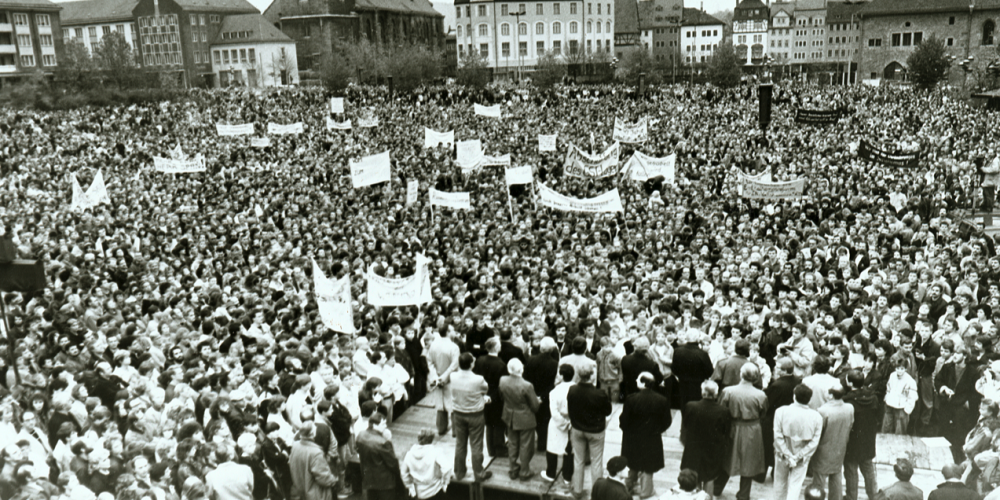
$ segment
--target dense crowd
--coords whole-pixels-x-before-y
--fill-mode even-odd
[[[892,87],[816,87],[779,82],[767,138],[758,127],[756,88],[663,87],[640,94],[623,86],[467,89],[445,86],[390,97],[385,89],[350,87],[344,94],[347,118],[378,117],[378,127],[328,131],[330,93],[316,89],[193,91],[179,101],[59,112],[0,110],[0,230],[18,258],[42,260],[49,286],[42,293],[5,293],[10,339],[0,358],[0,500],[67,498],[71,500],[329,500],[361,489],[373,499],[440,495],[451,479],[486,480],[482,455],[509,456],[512,480],[540,475],[580,497],[653,496],[652,474],[665,468],[659,438],[672,423],[669,408],[681,409],[684,458],[671,499],[719,495],[730,476],[739,476],[741,500],[772,466],[777,494],[796,499],[807,475],[834,500],[857,498],[859,469],[870,499],[878,493],[873,466],[876,431],[947,438],[961,479],[983,495],[999,483],[1000,348],[996,348],[1000,297],[1000,263],[992,240],[960,222],[969,209],[992,205],[997,117],[941,92],[929,95]],[[556,212],[538,205],[531,185],[505,187],[503,167],[461,172],[449,146],[424,148],[424,127],[482,141],[487,154],[510,154],[514,166],[531,165],[536,181],[570,197],[589,198],[618,187],[625,212],[606,214]],[[655,157],[677,154],[676,179],[581,178],[564,175],[563,156],[570,144],[595,153],[609,147],[614,118],[653,122],[645,144],[623,144],[622,165],[634,149]],[[372,307],[366,300],[367,272],[390,278],[413,275],[419,254],[430,259],[432,301],[407,307]],[[323,326],[313,291],[312,261],[330,278],[350,277],[355,333],[334,332]],[[397,461],[388,425],[425,396],[440,409],[437,426]],[[803,198],[751,201],[738,195],[737,169],[749,175],[769,171],[774,181],[807,179]],[[390,150],[393,181],[352,190],[349,161]],[[251,148],[247,137],[219,137],[215,124],[253,123],[259,137],[270,123],[304,123],[304,133],[271,137],[269,147]],[[921,151],[918,169],[899,169],[863,161],[856,152],[862,139],[889,151]],[[112,203],[72,211],[71,178],[86,187],[100,170]],[[190,174],[155,173],[152,158],[204,154],[207,172]],[[622,456],[604,460],[604,434],[613,404],[621,402]],[[470,193],[472,210],[430,209],[429,189]],[[844,109],[839,122],[821,127],[793,123],[794,110]],[[441,457],[433,442],[451,430],[458,438],[456,457]],[[538,134],[558,134],[558,152],[538,152]],[[472,105],[502,105],[501,119],[476,116]],[[529,464],[536,449],[547,455],[547,470],[532,471]],[[420,199],[405,203],[409,180],[419,181]],[[350,462],[360,461],[360,478],[352,476]],[[594,490],[584,483],[588,462]]]

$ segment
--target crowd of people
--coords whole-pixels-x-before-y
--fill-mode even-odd
[[[742,500],[773,470],[775,498],[796,500],[802,493],[855,500],[862,480],[869,499],[880,495],[873,464],[877,432],[945,437],[954,457],[944,487],[999,499],[1000,397],[1000,262],[992,239],[961,221],[971,208],[992,207],[994,189],[980,177],[995,172],[997,115],[941,92],[929,95],[898,87],[818,87],[781,81],[766,139],[758,126],[756,88],[662,87],[641,94],[622,86],[469,89],[445,85],[391,97],[384,88],[351,87],[343,94],[346,113],[330,117],[330,93],[319,89],[193,91],[177,101],[55,112],[0,110],[0,253],[43,263],[48,287],[40,293],[4,293],[9,342],[0,356],[0,500],[329,500],[363,493],[370,499],[442,496],[452,480],[487,481],[483,455],[508,458],[511,480],[545,479],[579,498],[704,498],[719,495],[732,477]],[[487,154],[510,154],[512,166],[531,165],[535,181],[569,197],[590,198],[618,187],[625,211],[600,214],[554,211],[539,204],[532,185],[506,186],[502,166],[462,172],[450,146],[424,147],[424,127],[482,141]],[[651,125],[646,143],[622,145],[622,166],[633,150],[658,158],[676,153],[675,179],[582,178],[565,175],[563,157],[570,145],[596,153],[610,146],[615,117],[630,122],[646,117]],[[373,307],[366,299],[368,275],[409,277],[426,256],[433,297],[413,306]],[[354,333],[327,329],[314,296],[312,261],[330,279],[350,278]],[[738,171],[806,182],[802,198],[758,201],[740,197]],[[422,399],[436,406],[439,416],[408,450],[394,450],[389,425]],[[390,150],[392,181],[352,190],[350,161]],[[219,136],[215,125],[251,123],[260,137],[270,124],[304,123],[303,133],[271,136],[267,147],[251,147],[249,138]],[[921,151],[918,168],[888,168],[857,156],[863,139],[887,151]],[[111,202],[81,211],[70,208],[73,177],[85,187],[100,171]],[[204,155],[206,172],[168,175],[154,171],[153,157]],[[679,416],[684,450],[680,471],[665,471],[662,436]],[[470,193],[471,211],[429,206],[430,189]],[[839,122],[818,126],[794,123],[796,108],[845,110]],[[905,459],[895,469],[901,483],[880,490],[890,498],[915,498]],[[604,457],[605,432],[614,413],[624,437],[620,456]],[[442,457],[434,442],[450,432],[456,437],[455,457]],[[558,134],[556,152],[539,152],[538,134]],[[475,115],[473,105],[502,105],[501,118]],[[655,473],[671,475],[672,491],[654,490]],[[327,118],[354,121],[353,130],[327,130]],[[407,184],[418,180],[419,200],[407,204]],[[536,452],[547,456],[544,471],[530,467]],[[378,126],[358,129],[359,118],[374,118]]]

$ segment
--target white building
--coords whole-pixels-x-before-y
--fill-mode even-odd
[[[547,1],[527,3],[502,2],[498,0],[472,3],[468,0],[456,0],[456,45],[460,62],[467,53],[476,52],[485,57],[488,65],[499,73],[511,72],[520,67],[529,71],[534,69],[540,56],[550,52],[560,56],[572,58],[574,54],[602,52],[612,56],[614,43],[614,3],[610,1]]]
[[[139,0],[84,0],[62,3],[61,22],[64,43],[74,39],[83,43],[92,53],[104,36],[114,31],[121,32],[133,50],[137,49],[137,32],[132,11]]]
[[[300,82],[296,63],[297,57],[295,42],[259,14],[243,14],[224,17],[218,35],[211,44],[212,60],[212,70],[217,87],[226,87],[232,85],[255,86],[274,86],[296,84]]]
[[[681,28],[681,56],[683,64],[705,64],[711,59],[724,37],[724,22],[697,9],[685,8]]]
[[[747,64],[760,64],[764,62],[767,50],[770,13],[769,8],[759,0],[743,0],[734,8],[733,25],[733,43],[737,58]]]

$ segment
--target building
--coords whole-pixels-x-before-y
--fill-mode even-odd
[[[852,84],[857,82],[857,74],[860,40],[860,22],[856,14],[867,4],[860,2],[839,2],[829,1],[827,5],[826,23],[827,27],[827,42],[826,61],[836,66],[836,82]]]
[[[759,0],[743,0],[734,8],[733,25],[733,43],[737,58],[747,64],[762,64],[765,60],[770,18],[770,9]]]
[[[265,18],[276,26],[298,45],[298,65],[302,70],[317,71],[321,61],[335,50],[335,44],[340,41],[357,40],[362,37],[377,43],[421,43],[443,48],[445,41],[444,16],[435,10],[429,0],[274,0],[264,13]]]
[[[639,0],[638,5],[639,26],[642,32],[643,46],[648,50],[655,61],[667,66],[679,65],[682,61],[680,52],[681,44],[681,24],[688,9],[684,9],[682,0]]]
[[[0,84],[39,74],[50,75],[56,68],[63,46],[60,16],[61,7],[47,0],[1,0],[0,5]]]
[[[138,34],[132,12],[139,0],[83,0],[58,4],[63,8],[61,15],[62,32],[64,41],[75,40],[80,41],[92,54],[104,36],[114,31],[121,33],[134,51],[138,49]]]
[[[528,3],[508,3],[497,0],[472,3],[468,0],[455,0],[458,58],[469,52],[475,52],[486,58],[488,66],[498,73],[512,72],[519,68],[530,71],[536,66],[539,57],[550,52],[571,60],[584,54],[604,53],[613,55],[614,32],[614,11],[610,2],[576,1],[547,1]]]
[[[267,21],[259,14],[244,14],[224,17],[217,35],[211,45],[213,81],[220,87],[226,87],[234,84],[254,87],[295,84],[299,82],[295,42],[289,37]]]
[[[974,56],[973,72],[982,70],[997,58],[997,25],[1000,21],[1000,0],[943,0],[925,1],[903,0],[874,0],[857,11],[856,17],[860,19],[860,44],[859,73],[863,79],[895,80],[902,81],[907,80],[906,60],[915,47],[925,38],[935,35],[945,43],[947,53],[960,61]],[[952,84],[963,85],[967,76],[960,66],[953,65],[949,77]]]
[[[621,59],[630,52],[637,50],[648,50],[652,42],[651,34],[644,34],[639,28],[639,0],[615,0],[614,25],[614,40],[613,44],[616,58]]]
[[[780,67],[784,73],[784,67],[790,64],[794,42],[793,30],[795,2],[774,2],[770,6],[771,23],[769,29],[769,43],[768,52],[772,57],[774,65]]]
[[[724,38],[725,23],[718,19],[698,9],[685,8],[681,32],[681,51],[684,64],[699,67],[708,63]]]
[[[805,65],[824,63],[825,43],[826,39],[825,34],[826,0],[796,0],[793,21],[793,48],[790,63],[801,67]]]

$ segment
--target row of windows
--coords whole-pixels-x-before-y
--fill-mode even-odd
[[[894,47],[918,45],[922,40],[922,32],[914,32],[908,33],[895,33],[891,34],[891,46]]]
[[[850,49],[841,49],[837,50],[828,50],[828,57],[845,57],[849,55],[857,53],[857,49],[853,49],[853,51]]]
[[[517,13],[527,14],[526,4],[518,4],[516,11],[512,11],[509,4],[501,4],[501,16],[515,15]],[[602,4],[596,2],[596,11],[598,16],[603,13],[612,14],[611,3]],[[476,11],[477,17],[486,17],[490,15],[490,10],[487,5],[478,5]],[[551,14],[556,15],[561,15],[561,3],[556,2],[552,4]],[[535,3],[535,15],[545,15],[544,3]],[[576,15],[578,12],[578,4],[574,2],[570,2],[570,15]],[[465,6],[464,11],[464,16],[472,18],[472,6]],[[587,2],[587,10],[589,15],[594,15],[594,3]],[[456,8],[456,18],[463,18],[463,8],[460,6]]]
[[[700,47],[700,51],[709,51],[709,50],[713,51],[717,49],[717,44],[701,44]],[[698,46],[692,45],[688,45],[690,46],[686,46],[686,51],[691,52],[695,50]]]
[[[793,56],[796,59],[804,59],[808,58],[811,59],[822,59],[822,52],[814,52],[809,54],[805,53],[794,53]]]
[[[252,32],[248,31],[241,31],[237,32],[223,32],[221,38],[224,39],[240,39],[249,38]]]
[[[13,14],[15,26],[28,28],[30,25],[30,18],[28,14],[22,13]],[[51,26],[51,17],[47,14],[35,14],[36,25],[40,27]],[[7,13],[4,12],[0,12],[0,23],[9,23]]]
[[[831,31],[839,31],[858,30],[858,23],[837,23],[829,25]]]
[[[734,31],[761,31],[767,29],[767,21],[746,21],[738,22],[734,23]]]
[[[199,42],[199,38],[202,43],[207,43],[208,39],[207,34],[207,29],[203,28],[200,31],[192,30],[192,42],[197,43]]]
[[[457,25],[457,37],[472,36],[473,31],[471,24],[465,26],[465,35],[463,35],[463,25]],[[594,23],[587,21],[587,33],[594,33],[594,24],[596,24],[596,33],[602,33],[602,22],[598,21]],[[489,37],[489,25],[484,23],[478,24],[478,37]],[[560,22],[553,22],[551,29],[551,34],[556,35],[562,34],[562,26]],[[518,26],[518,36],[526,36],[528,33],[528,23],[520,23]],[[545,35],[545,23],[539,22],[535,24],[535,35]],[[510,26],[507,22],[500,25],[500,32],[501,36],[510,36]],[[574,34],[578,33],[578,23],[574,21],[569,23],[569,33]],[[604,29],[604,33],[612,33],[611,21],[603,23]]]
[[[206,24],[206,15],[202,14],[198,15],[190,14],[189,16],[191,25],[194,26],[198,25],[205,26]],[[210,23],[217,24],[221,22],[221,17],[218,15],[209,15],[208,18]]]
[[[853,37],[853,41],[851,37],[829,37],[829,43],[832,44],[850,43],[854,43],[860,40],[860,37]]]
[[[738,35],[737,38],[737,44],[747,44],[748,35]],[[763,35],[753,35],[752,37],[753,43],[757,44],[762,43],[763,39]]]
[[[173,27],[177,25],[177,16],[173,14],[162,16],[154,16],[140,17],[139,21],[142,28],[152,27],[167,26]]]
[[[213,53],[215,64],[236,64],[243,63],[256,64],[255,49],[251,48],[250,49],[214,50]]]
[[[777,47],[788,47],[789,45],[789,40],[778,40],[777,43]],[[771,47],[775,47],[776,46],[776,42],[775,40],[771,40]]]
[[[801,18],[797,19],[796,26],[822,26],[824,23],[824,18],[816,17],[818,18]]]
[[[194,58],[195,64],[210,64],[211,61],[209,56],[209,52],[205,51],[194,51]]]
[[[612,44],[610,40],[603,44],[599,39],[596,44],[596,51],[610,53]],[[511,57],[510,42],[503,42],[501,45],[500,57],[506,58]],[[562,46],[561,41],[554,41],[548,52],[555,55],[561,55],[562,51]],[[539,40],[536,44],[535,52],[536,56],[541,56],[547,53],[545,42]],[[528,42],[518,42],[518,55],[522,57],[528,57]],[[488,42],[479,44],[479,54],[486,58],[490,57],[489,46]],[[469,43],[466,50],[466,45],[458,45],[459,55],[463,57],[466,52],[473,53],[473,46]],[[577,54],[579,45],[577,40],[570,40],[568,54]],[[592,53],[594,49],[591,40],[587,40],[587,54]]]
[[[701,37],[718,36],[718,30],[701,30],[700,35]],[[687,31],[685,37],[690,38],[699,36],[697,30]]]
[[[153,54],[145,52],[143,57],[145,66],[164,65],[181,65],[181,57],[179,53],[171,53],[165,54],[161,53]]]

